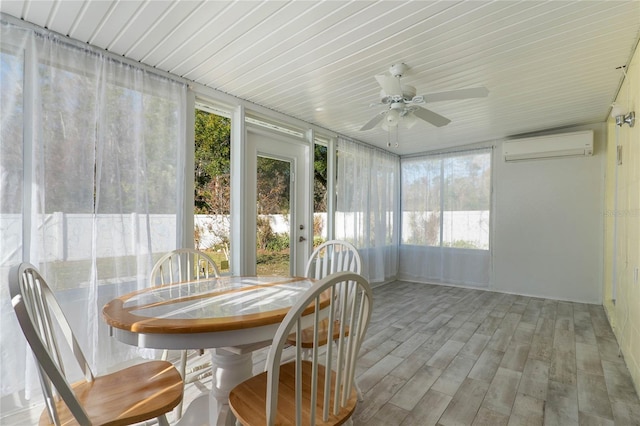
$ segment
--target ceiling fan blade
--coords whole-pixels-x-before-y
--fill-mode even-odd
[[[413,111],[414,115],[419,118],[432,124],[437,127],[441,127],[447,125],[452,121],[445,117],[438,114],[430,110],[423,108],[418,108]]]
[[[450,100],[454,100],[474,98],[478,98],[487,97],[489,93],[488,89],[484,87],[474,87],[476,88],[471,88],[448,91],[434,93],[423,95],[424,101],[427,102],[436,102]]]
[[[398,78],[386,75],[376,75],[375,77],[381,87],[387,96],[402,96],[402,90],[400,82]]]
[[[373,128],[384,118],[385,112],[383,112],[376,115],[361,128],[360,131],[364,131],[369,130]]]
[[[405,127],[405,128],[410,129],[416,124],[418,120],[416,116],[413,114],[409,113],[404,116],[402,121]]]

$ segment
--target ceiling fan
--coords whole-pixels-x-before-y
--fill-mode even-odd
[[[400,121],[409,129],[420,119],[440,128],[450,123],[449,119],[421,106],[422,104],[440,101],[487,97],[489,92],[485,87],[478,87],[440,92],[422,95],[416,95],[416,87],[401,83],[401,77],[409,68],[405,63],[392,64],[389,70],[389,74],[376,75],[375,77],[382,89],[380,95],[380,102],[372,105],[382,105],[387,108],[375,116],[359,130],[363,131],[370,130],[382,121],[382,128],[386,130],[392,127],[397,127]]]

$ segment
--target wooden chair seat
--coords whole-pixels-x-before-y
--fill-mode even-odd
[[[111,374],[95,377],[92,382],[82,381],[71,385],[78,400],[85,410],[93,425],[129,425],[157,417],[176,407],[182,401],[183,389],[183,382],[179,373],[169,361],[151,361],[129,367]],[[75,425],[79,424],[62,400],[58,398],[55,405],[62,425]],[[40,418],[39,425],[52,425],[48,412],[45,408]]]
[[[290,345],[300,345],[300,347],[307,349],[314,349],[314,329],[310,327],[302,330],[300,341],[296,339],[295,332],[288,337],[287,342]],[[328,341],[329,324],[328,317],[319,322],[318,339],[318,346],[322,346],[326,345]],[[340,324],[339,320],[334,320],[333,335],[331,341],[337,340],[340,336]],[[349,336],[349,327],[345,325],[345,336]]]
[[[244,426],[263,426],[268,424],[265,409],[267,389],[267,371],[245,381],[232,390],[229,397],[230,406],[238,419]],[[281,365],[278,390],[278,405],[275,424],[284,426],[289,425],[295,425],[295,418],[290,414],[295,412],[295,361]],[[352,388],[347,404],[342,407],[337,415],[331,414],[327,422],[322,421],[322,402],[324,398],[325,367],[318,364],[318,379],[315,424],[319,426],[340,425],[346,422],[354,412],[357,401],[357,394],[355,388]],[[308,361],[302,361],[303,392],[302,390],[303,425],[309,424],[310,415],[312,362]],[[332,370],[331,381],[335,385],[336,375]],[[332,386],[330,401],[333,401],[335,386]]]

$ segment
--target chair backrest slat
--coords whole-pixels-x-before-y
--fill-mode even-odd
[[[296,409],[295,416],[296,424],[302,424],[302,367],[301,363],[296,363],[295,374],[295,405]],[[302,331],[302,327],[300,322],[295,323],[296,335],[301,336]]]
[[[306,265],[305,276],[316,279],[322,279],[328,275],[343,271],[350,271],[360,275],[361,271],[361,258],[356,248],[350,242],[339,240],[330,240],[317,247],[311,255]],[[347,293],[346,297],[342,300],[343,296],[339,296],[340,300],[336,307],[338,314],[347,306],[348,301],[352,297],[351,293]]]
[[[360,347],[369,323],[372,306],[372,291],[365,278],[355,273],[343,271],[330,275],[315,283],[289,311],[278,329],[266,361],[267,377],[267,392],[266,409],[268,426],[273,425],[277,414],[277,397],[283,348],[290,334],[295,332],[297,340],[301,338],[302,329],[308,328],[311,320],[314,344],[318,344],[318,337],[321,321],[327,321],[328,337],[338,333],[336,354],[332,345],[328,345],[322,360],[314,350],[310,361],[303,361],[300,347],[296,344],[294,385],[296,406],[295,417],[297,425],[307,424],[315,425],[317,415],[322,414],[322,421],[326,422],[330,416],[339,414],[340,410],[345,407],[350,398],[355,398],[355,391],[353,386],[355,365]],[[344,309],[338,314],[334,306],[340,298],[338,292],[343,294],[355,294],[350,309]],[[310,394],[310,405],[309,410],[304,411],[301,404],[303,387],[311,384],[313,390]],[[307,380],[302,363],[311,362],[311,378]],[[315,314],[303,316],[304,311],[311,305],[315,306]],[[324,380],[319,384],[318,370],[324,367]],[[328,306],[320,309],[322,300],[328,300]],[[356,309],[355,300],[360,300],[360,306]],[[323,398],[319,402],[320,385]],[[323,411],[318,413],[316,407]]]
[[[205,253],[194,249],[182,248],[170,252],[161,257],[155,264],[150,275],[150,281],[151,285],[166,285],[194,280],[207,279],[211,276],[214,277],[219,277],[220,273],[215,261]]]
[[[316,406],[313,402],[317,400],[318,386],[318,351],[312,351],[312,362],[313,364],[311,380],[311,391],[312,393],[310,401],[310,418],[315,420],[316,416]],[[313,342],[314,347],[318,347],[319,343],[319,325],[321,320],[319,299],[317,297],[314,301],[314,305]],[[299,339],[301,336],[297,336]]]
[[[317,279],[321,279],[330,274],[343,271],[349,271],[361,274],[361,258],[356,248],[350,242],[339,240],[329,240],[316,248],[310,256],[306,266],[305,276]]]
[[[350,302],[351,306],[344,311],[350,311],[350,318],[348,319],[349,323],[353,323],[357,317],[363,314],[363,299],[360,300],[360,309],[356,310],[355,307],[356,298],[354,297]],[[346,338],[346,346],[345,350],[349,357],[353,356],[357,357],[357,353],[353,354],[356,349],[356,339],[350,333]],[[348,364],[345,370],[342,386],[346,386],[347,383],[352,383],[355,376],[355,364]],[[343,394],[342,405],[346,404],[348,396],[349,395]],[[342,332],[346,332],[344,329]]]

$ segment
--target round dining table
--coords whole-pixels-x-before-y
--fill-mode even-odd
[[[212,364],[214,368],[211,391],[194,399],[177,425],[233,425],[235,420],[228,407],[228,396],[232,387],[252,376],[252,351],[270,344],[280,324],[292,305],[312,286],[315,280],[301,277],[220,277],[148,288],[123,295],[108,302],[103,309],[103,318],[110,328],[110,334],[121,342],[143,348],[168,349],[211,349]],[[323,309],[328,304],[328,300],[319,306]],[[315,307],[309,306],[308,313],[312,313]]]

